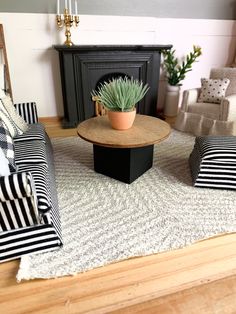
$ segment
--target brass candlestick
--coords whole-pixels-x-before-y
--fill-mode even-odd
[[[79,23],[79,17],[80,16],[76,15],[69,14],[68,9],[65,8],[63,17],[61,14],[57,15],[56,16],[56,21],[59,28],[65,26],[65,31],[66,41],[63,43],[68,46],[72,46],[73,44],[73,42],[71,40],[71,33],[70,28],[74,25],[77,27]]]

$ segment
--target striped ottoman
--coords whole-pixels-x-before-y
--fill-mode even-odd
[[[195,144],[192,152],[189,158],[189,162],[193,181],[193,185],[197,187],[205,187],[223,189],[236,189],[236,136],[201,136],[195,138]]]

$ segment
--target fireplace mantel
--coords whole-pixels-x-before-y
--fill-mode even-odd
[[[76,127],[78,123],[95,115],[95,109],[91,97],[91,91],[96,88],[98,82],[103,76],[116,73],[120,73],[129,77],[133,76],[135,79],[142,80],[144,84],[148,84],[150,88],[146,96],[137,106],[137,112],[146,115],[156,116],[156,110],[160,68],[160,58],[162,50],[170,49],[173,45],[77,45],[70,47],[62,45],[57,45],[53,47],[59,52],[60,67],[64,108],[64,116],[63,125],[65,128]]]
[[[159,51],[169,49],[171,49],[172,45],[74,45],[69,47],[65,45],[55,45],[52,47],[58,51],[108,51],[115,51],[119,50],[124,51],[134,51],[139,50],[154,51],[152,50]]]

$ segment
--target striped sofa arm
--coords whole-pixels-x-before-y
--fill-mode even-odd
[[[0,179],[0,201],[3,202],[7,201],[21,198],[25,197],[29,197],[33,195],[33,180],[32,175],[28,172],[15,172],[17,173],[13,173],[8,176],[1,176]]]
[[[36,103],[34,102],[29,102],[25,103],[20,103],[14,104],[16,110],[23,119],[29,124],[38,123],[38,119]]]
[[[15,173],[8,176],[0,177],[0,232],[5,231],[36,225],[40,223],[40,219],[37,206],[36,195],[34,188],[33,179],[30,173],[24,172],[20,173]]]

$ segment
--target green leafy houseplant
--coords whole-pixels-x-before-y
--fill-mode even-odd
[[[96,97],[96,101],[104,105],[104,107],[110,111],[118,111],[125,112],[134,110],[136,104],[144,97],[148,90],[148,86],[137,80],[127,78],[127,77],[123,78],[119,77],[113,79],[108,82],[103,83],[96,91],[93,90],[91,94]]]
[[[164,59],[163,63],[164,69],[166,72],[168,83],[173,86],[179,85],[182,80],[184,80],[186,73],[192,70],[192,66],[193,64],[202,53],[201,47],[197,46],[193,46],[193,51],[188,54],[187,55],[185,59],[181,62],[180,62],[178,58],[175,57],[175,51],[173,48],[169,50],[164,50],[163,53]]]

